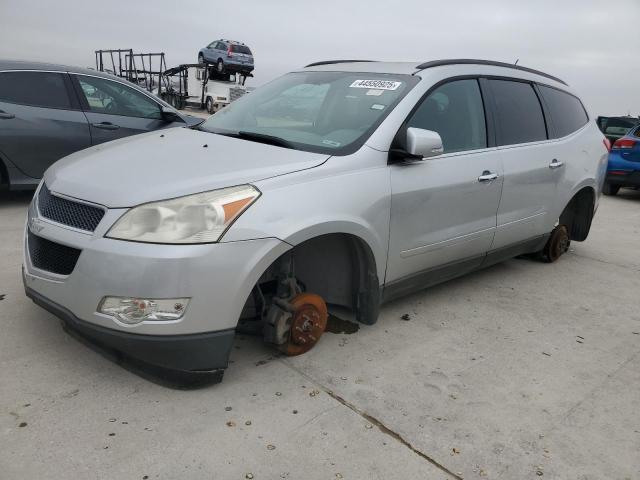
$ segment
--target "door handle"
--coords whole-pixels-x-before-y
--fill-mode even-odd
[[[498,178],[498,174],[485,170],[482,174],[482,175],[478,177],[478,181],[481,182],[489,182],[494,180]]]
[[[0,111],[0,119],[11,119],[15,118],[15,114],[8,113],[3,111]]]
[[[110,130],[116,130],[120,128],[118,125],[113,124],[109,122],[104,122],[100,123],[93,123],[92,126],[99,129]]]
[[[561,167],[565,164],[561,161],[556,160],[558,159],[553,159],[549,165],[549,168],[552,169],[556,169]]]

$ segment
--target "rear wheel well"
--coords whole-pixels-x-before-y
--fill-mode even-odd
[[[584,241],[587,237],[589,233],[594,213],[595,203],[595,192],[593,188],[589,187],[584,187],[576,193],[567,205],[560,216],[559,223],[566,226],[571,240]]]
[[[365,324],[373,324],[377,320],[380,300],[380,292],[375,259],[369,246],[365,241],[355,235],[340,233],[331,233],[312,238],[297,245],[277,260],[267,269],[258,282],[257,286],[267,285],[275,280],[282,257],[293,258],[294,274],[304,291],[320,295],[329,306],[345,307],[353,311],[357,320]]]

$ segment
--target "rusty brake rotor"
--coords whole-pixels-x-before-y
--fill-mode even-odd
[[[289,303],[293,307],[290,333],[287,342],[279,346],[280,350],[287,355],[292,356],[303,354],[309,350],[316,344],[326,328],[328,315],[326,304],[322,298],[318,295],[310,293],[300,293],[293,298]]]
[[[570,244],[570,240],[566,226],[562,225],[558,225],[553,231],[543,251],[545,259],[550,263],[554,262],[563,254],[568,250]]]

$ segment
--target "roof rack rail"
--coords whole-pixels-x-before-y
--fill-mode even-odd
[[[466,64],[489,65],[510,68],[535,74],[554,80],[568,86],[566,82],[556,77],[537,70],[513,64],[503,62],[486,60],[472,59],[448,59],[442,60],[428,61],[416,66],[417,70],[423,70],[429,68],[448,65]]]
[[[322,61],[311,63],[305,66],[304,68],[312,67],[315,66],[328,65],[342,63],[355,63],[370,62],[374,62],[374,60],[358,60],[354,59],[352,60],[332,60]]]

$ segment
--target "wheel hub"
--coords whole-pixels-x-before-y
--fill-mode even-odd
[[[287,342],[280,346],[281,351],[288,355],[298,355],[306,352],[312,348],[318,341],[325,330],[327,322],[328,314],[326,304],[320,296],[308,293],[301,293],[292,299],[290,303],[292,308],[292,317],[289,338]]]

